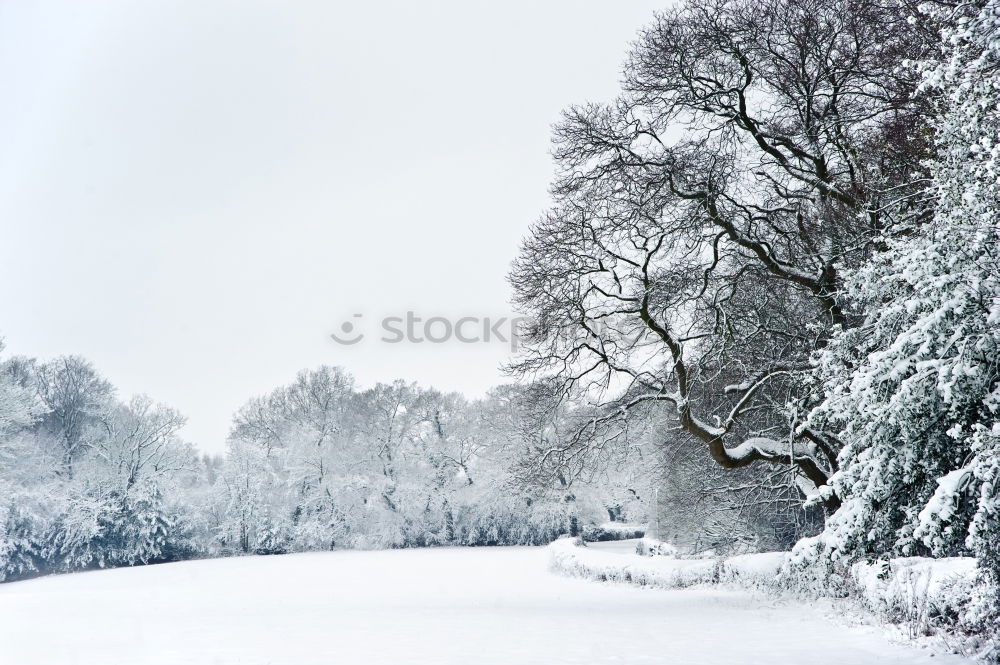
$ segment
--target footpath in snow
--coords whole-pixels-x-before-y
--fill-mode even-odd
[[[553,574],[548,548],[438,548],[372,552],[358,551],[209,560],[58,576],[0,585],[0,662],[4,665],[88,665],[197,664],[286,665],[458,663],[520,664],[594,663],[731,665],[766,664],[855,665],[954,664],[968,661],[889,643],[879,630],[845,626],[802,604],[769,601],[745,592],[714,588],[667,590],[597,583]]]

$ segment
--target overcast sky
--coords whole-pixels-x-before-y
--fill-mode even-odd
[[[509,352],[505,344],[382,344],[380,318],[395,315],[500,317],[510,312],[506,271],[529,224],[544,209],[550,176],[549,129],[568,104],[612,98],[628,44],[662,1],[426,2],[69,1],[61,3],[0,0],[0,334],[7,339],[6,355],[83,354],[126,395],[142,391],[179,409],[190,418],[183,435],[207,451],[222,452],[232,412],[248,398],[288,382],[302,369],[330,363],[348,368],[363,385],[400,378],[476,396],[503,379],[497,368]],[[339,346],[328,337],[346,320],[367,337],[352,346]]]

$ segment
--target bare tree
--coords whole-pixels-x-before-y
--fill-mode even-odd
[[[48,411],[43,418],[42,425],[56,440],[63,466],[62,472],[71,478],[75,461],[83,454],[87,445],[86,433],[88,428],[98,423],[101,415],[111,404],[115,392],[112,385],[98,374],[90,362],[78,356],[63,356],[38,366],[36,386],[40,397]]]
[[[95,454],[105,468],[111,472],[113,481],[120,485],[120,489],[127,493],[139,480],[148,477],[156,477],[183,470],[193,470],[197,459],[192,447],[181,442],[176,434],[187,421],[178,411],[156,403],[145,396],[132,397],[128,403],[115,405],[101,417],[101,426],[91,444]]]
[[[765,462],[793,467],[814,486],[822,486],[836,467],[837,441],[828,434],[802,427],[795,416],[806,397],[811,355],[835,327],[851,324],[849,305],[841,297],[839,268],[861,260],[883,230],[915,211],[926,135],[920,131],[922,112],[910,96],[916,81],[898,71],[903,58],[920,56],[921,41],[897,3],[879,0],[694,0],[662,14],[641,35],[626,65],[622,95],[612,104],[572,107],[554,133],[557,179],[553,187],[554,205],[533,228],[510,275],[517,305],[534,320],[526,331],[530,348],[513,369],[523,375],[555,377],[563,394],[595,407],[584,425],[540,455],[543,464],[580,473],[589,457],[622,440],[634,413],[651,406],[669,411],[687,434],[701,441],[717,464],[730,469]],[[826,494],[827,508],[838,506],[836,496]]]

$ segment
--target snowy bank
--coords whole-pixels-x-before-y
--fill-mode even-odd
[[[992,631],[984,628],[977,617],[983,613],[976,608],[978,571],[974,558],[961,557],[936,559],[912,557],[872,563],[856,563],[848,570],[850,597],[847,601],[870,612],[883,621],[899,626],[910,639],[933,636],[950,650],[974,654],[984,659],[996,658],[996,646],[991,637]],[[811,571],[794,566],[791,552],[754,553],[723,558],[679,558],[669,545],[646,539],[641,539],[635,555],[598,550],[577,538],[561,538],[548,546],[552,570],[567,576],[669,589],[718,584],[779,594],[813,597],[827,595],[830,590],[816,584]],[[658,549],[666,555],[651,554]]]
[[[718,581],[718,562],[712,559],[680,559],[665,557],[644,557],[597,551],[586,547],[580,539],[560,538],[548,546],[552,569],[564,575],[602,581],[623,582],[661,588],[681,588]]]
[[[679,588],[706,583],[723,583],[748,588],[816,593],[817,587],[803,583],[802,571],[792,567],[792,552],[753,553],[722,558],[682,558],[671,545],[645,538],[638,541],[637,556],[589,548],[581,539],[564,537],[549,545],[552,569],[564,574],[603,581],[615,581],[667,588]],[[969,604],[977,584],[978,568],[973,557],[936,558],[910,557],[870,563],[855,563],[850,570],[853,594],[869,609],[890,617],[906,617],[917,607],[925,607],[930,616],[955,617]]]
[[[726,583],[748,588],[778,589],[782,582],[781,574],[788,558],[788,553],[778,552],[741,555],[724,559],[714,558],[681,558],[677,556],[677,550],[668,544],[648,539],[640,539],[636,556],[597,550],[588,547],[580,539],[562,538],[549,545],[552,569],[565,575],[603,581],[614,581],[661,588],[682,588],[700,584]]]
[[[856,563],[849,569],[855,595],[860,603],[883,620],[898,625],[910,639],[933,639],[944,643],[951,651],[973,656],[980,660],[993,663],[1000,662],[1000,637],[995,619],[995,598],[988,584],[984,584],[975,559],[968,557],[939,558],[909,557],[869,563]]]
[[[789,552],[766,552],[733,556],[720,561],[720,581],[748,588],[775,589],[784,588],[786,579],[783,574],[787,569],[789,558]]]

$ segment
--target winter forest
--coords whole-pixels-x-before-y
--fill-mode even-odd
[[[646,520],[642,501],[652,474],[623,467],[602,472],[600,482],[570,488],[568,482],[522,486],[520,473],[553,425],[528,407],[527,392],[510,386],[498,388],[486,399],[473,401],[400,382],[358,391],[349,374],[330,366],[302,372],[293,383],[250,401],[235,415],[226,458],[200,456],[175,434],[184,421],[180,414],[141,395],[124,402],[85,359],[69,356],[44,363],[13,356],[5,366],[4,578],[15,579],[26,574],[161,562],[194,557],[356,548],[547,543],[570,528],[571,521]]]
[[[250,396],[232,418],[224,455],[207,455],[179,435],[186,416],[148,395],[123,396],[93,363],[69,350],[57,358],[32,358],[4,348],[0,368],[0,580],[195,559],[335,550],[378,550],[456,546],[545,545],[564,535],[593,540],[636,537],[690,560],[785,551],[784,584],[819,595],[843,597],[850,568],[918,557],[975,562],[974,583],[931,618],[955,633],[989,639],[1000,627],[1000,1],[828,0],[681,0],[651,18],[631,45],[614,100],[568,107],[552,130],[550,205],[530,227],[507,277],[516,310],[525,316],[519,351],[505,368],[508,380],[475,399],[404,381],[360,386],[347,366],[309,367],[266,394]]]

